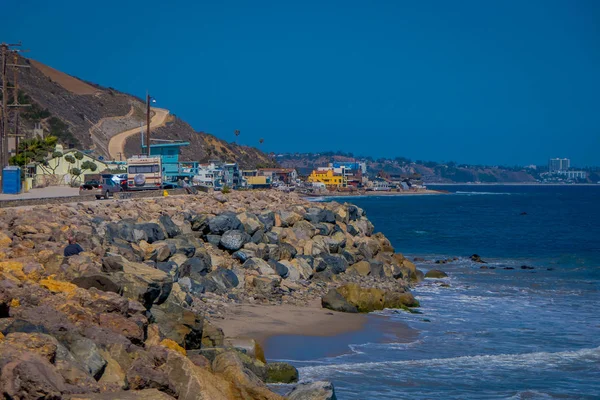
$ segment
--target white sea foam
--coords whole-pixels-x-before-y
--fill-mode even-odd
[[[600,347],[570,351],[566,351],[553,353],[549,352],[543,352],[512,354],[465,356],[446,358],[415,360],[389,361],[341,364],[319,365],[300,368],[301,375],[305,378],[309,377],[320,377],[329,373],[335,372],[352,375],[366,371],[392,369],[396,370],[402,367],[418,368],[439,367],[454,369],[476,368],[480,370],[486,369],[509,368],[546,368],[551,367],[560,368],[560,366],[578,361],[596,364],[600,361]]]
[[[496,192],[485,192],[465,191],[458,191],[454,193],[456,194],[463,195],[509,195],[518,194],[516,193]]]

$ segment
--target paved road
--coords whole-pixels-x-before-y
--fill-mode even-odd
[[[77,196],[79,193],[79,188],[75,188],[64,186],[48,186],[50,187],[35,189],[31,189],[29,192],[16,195],[8,194],[0,194],[0,201],[6,200],[33,199],[55,197],[60,197]]]
[[[140,128],[138,127],[119,133],[111,138],[108,145],[108,150],[110,158],[114,160],[119,160],[119,153],[124,154],[124,146],[127,138],[140,132]],[[151,117],[150,126],[151,130],[153,130],[164,125],[170,110],[158,108],[151,108],[156,113]]]

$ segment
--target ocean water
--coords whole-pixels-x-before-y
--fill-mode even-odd
[[[335,200],[352,202],[365,209],[376,228],[387,236],[398,251],[410,257],[422,257],[429,261],[416,263],[424,271],[438,267],[450,275],[444,280],[427,280],[412,291],[421,303],[420,315],[388,310],[381,312],[392,320],[402,321],[419,332],[409,343],[383,343],[361,339],[360,335],[347,342],[346,354],[330,357],[324,349],[321,357],[293,360],[304,380],[332,380],[341,399],[600,399],[600,186],[453,186],[442,188],[453,193],[442,196],[363,197]],[[485,269],[467,258],[475,252],[488,262]],[[433,260],[458,257],[457,261],[441,265],[434,264]],[[449,283],[450,287],[439,286],[441,282]],[[523,264],[534,269],[522,269]]]

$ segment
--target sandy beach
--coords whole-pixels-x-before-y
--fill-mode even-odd
[[[322,308],[318,298],[308,306],[304,307],[289,305],[260,305],[246,304],[232,305],[227,311],[225,319],[214,321],[215,325],[219,326],[228,337],[243,337],[252,338],[262,343],[271,336],[278,335],[332,336],[347,332],[357,331],[363,328],[367,321],[367,316],[363,314],[351,314],[337,312]]]
[[[349,344],[372,342],[382,343],[395,342],[405,343],[416,339],[418,332],[402,323],[391,321],[389,317],[376,314],[356,314],[335,312],[321,307],[319,299],[305,307],[289,305],[260,305],[244,304],[232,305],[227,311],[225,319],[211,321],[222,329],[227,337],[253,338],[263,345],[268,358],[286,358],[302,359],[306,357],[313,358],[339,355],[349,351]]]

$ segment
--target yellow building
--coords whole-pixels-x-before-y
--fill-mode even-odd
[[[328,189],[338,188],[342,187],[343,188],[347,187],[347,180],[344,175],[335,173],[333,169],[327,169],[325,170],[313,170],[308,178],[308,182],[319,182],[325,184]]]
[[[249,188],[266,188],[270,187],[271,181],[270,183],[270,178],[265,176],[247,176],[243,178],[246,180],[246,183]]]
[[[47,160],[47,165],[36,165],[33,186],[38,187],[53,185],[79,185],[83,183],[84,175],[91,173],[100,173],[108,168],[107,164],[82,153],[83,158],[80,160],[75,159],[75,163],[68,162],[66,158],[70,156],[74,158],[74,154],[78,152],[77,150],[70,150],[63,152],[62,146],[57,145],[55,151],[63,154],[59,157],[55,157]],[[70,173],[73,168],[80,168],[85,161],[91,161],[96,165],[97,169],[93,172],[86,170],[79,176],[74,176]]]

